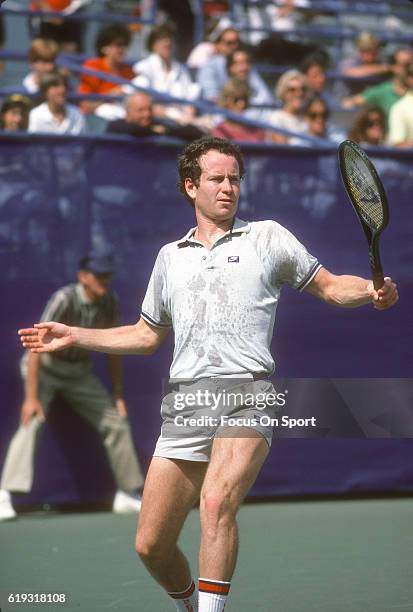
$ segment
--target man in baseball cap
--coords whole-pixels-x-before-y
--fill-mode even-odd
[[[25,384],[25,396],[21,410],[20,425],[9,446],[0,481],[0,521],[17,517],[11,502],[10,492],[26,493],[31,490],[33,478],[34,454],[39,428],[46,419],[51,402],[58,395],[101,435],[118,489],[113,502],[113,511],[117,513],[140,511],[140,491],[143,485],[143,476],[136,455],[127,416],[123,392],[120,356],[110,355],[107,361],[112,383],[112,396],[92,371],[92,364],[88,351],[70,348],[57,356],[37,355],[27,352],[22,361],[22,373]],[[53,320],[76,326],[89,328],[96,327],[102,328],[113,327],[119,323],[117,298],[110,288],[114,267],[113,253],[92,251],[81,258],[77,275],[78,282],[60,288],[51,297],[40,320]]]

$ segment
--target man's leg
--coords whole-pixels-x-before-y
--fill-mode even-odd
[[[226,598],[236,563],[238,548],[238,532],[236,518],[238,509],[256,478],[268,453],[269,448],[265,439],[256,433],[256,437],[234,438],[215,438],[212,449],[210,462],[201,491],[200,505],[201,541],[199,562],[200,568],[200,587],[199,612],[219,611],[224,609]],[[250,429],[248,435],[252,435]]]
[[[127,418],[120,416],[117,412],[111,397],[106,389],[97,377],[92,374],[87,374],[79,379],[67,380],[62,393],[64,397],[75,411],[98,432],[102,439],[118,488],[123,491],[132,492],[142,487],[144,479],[136,454]]]
[[[10,443],[7,453],[2,473],[1,479],[0,488],[9,491],[26,493],[31,490],[33,479],[33,473],[34,455],[38,432],[43,423],[37,417],[33,417],[26,425],[20,425],[13,437]]]
[[[10,492],[23,493],[29,492],[32,487],[34,467],[34,458],[39,432],[44,422],[35,416],[25,425],[20,425],[9,445],[2,471],[0,482],[0,520],[14,518],[16,514],[11,504]],[[45,415],[47,415],[50,403],[55,392],[56,386],[56,381],[41,369],[39,380],[39,399],[42,405]]]
[[[179,593],[187,589],[191,582],[191,575],[188,562],[183,554],[177,546],[177,541],[186,517],[198,498],[207,467],[207,463],[154,457],[149,468],[145,483],[142,504],[136,539],[136,550],[150,573],[164,589],[170,593]]]

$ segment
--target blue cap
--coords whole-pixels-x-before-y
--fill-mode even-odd
[[[79,265],[80,269],[84,269],[96,274],[104,274],[113,273],[114,267],[113,255],[109,253],[98,253],[92,252],[87,255],[81,259]]]

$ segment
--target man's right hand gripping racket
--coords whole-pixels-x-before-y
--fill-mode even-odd
[[[363,228],[368,243],[370,264],[374,288],[378,291],[383,285],[384,281],[379,250],[379,239],[381,233],[388,223],[389,217],[387,198],[381,181],[374,166],[366,154],[359,145],[350,140],[345,140],[339,146],[338,150],[339,164],[342,180],[350,200]]]

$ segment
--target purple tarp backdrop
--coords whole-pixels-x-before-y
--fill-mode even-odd
[[[36,322],[51,291],[73,280],[79,258],[89,247],[114,247],[118,272],[113,285],[120,297],[123,323],[136,321],[156,254],[162,244],[180,238],[193,223],[193,210],[176,188],[176,156],[182,144],[131,140],[125,138],[17,137],[0,135],[0,253],[3,284],[0,311],[2,327],[0,463],[17,422],[22,393],[18,364],[22,353],[15,329]],[[384,270],[398,281],[401,299],[396,308],[382,314],[369,307],[353,310],[337,309],[319,302],[309,295],[285,289],[278,310],[273,346],[278,375],[286,378],[325,379],[360,378],[393,379],[381,394],[410,408],[413,404],[413,341],[412,308],[413,216],[411,211],[413,186],[413,153],[378,150],[372,156],[389,195],[391,222],[381,241]],[[342,186],[334,149],[244,146],[248,172],[242,187],[239,216],[246,220],[275,219],[290,229],[327,268],[334,272],[369,275],[366,241]],[[327,431],[318,439],[283,439],[276,443],[252,492],[260,495],[338,493],[357,491],[408,491],[413,489],[413,440],[392,439],[386,428],[373,434],[372,440],[361,427],[360,435],[344,434],[340,440]],[[66,406],[57,403],[42,433],[36,460],[36,477],[33,491],[23,502],[85,502],[107,500],[115,488],[99,439]],[[158,433],[161,380],[167,376],[172,344],[171,337],[154,357],[125,357],[125,388],[135,442],[142,463],[146,469]],[[332,412],[348,402],[339,384],[333,383],[318,395]],[[314,398],[325,381],[306,381],[306,395]],[[363,403],[370,388],[373,403],[375,382],[363,380]],[[105,376],[103,356],[97,356],[97,368]],[[405,434],[396,428],[397,437],[413,437],[411,429]]]

